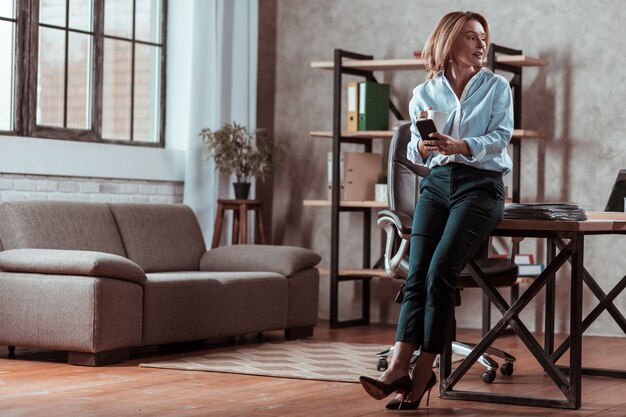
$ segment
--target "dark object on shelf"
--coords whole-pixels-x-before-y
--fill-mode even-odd
[[[621,169],[616,179],[614,184],[608,201],[604,211],[611,212],[626,212],[624,205],[625,205],[626,193],[626,169]]]
[[[387,130],[389,126],[389,85],[375,82],[360,82],[359,85],[358,128],[359,131],[380,130]]]

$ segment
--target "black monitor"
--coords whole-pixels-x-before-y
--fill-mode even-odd
[[[614,184],[608,201],[606,206],[605,211],[609,212],[624,212],[624,198],[626,198],[626,169],[621,169],[616,179]]]

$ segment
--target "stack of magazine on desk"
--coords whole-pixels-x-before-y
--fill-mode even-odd
[[[515,203],[505,206],[504,215],[504,219],[522,219],[545,220],[564,220],[583,221],[587,219],[585,209],[574,203]]]

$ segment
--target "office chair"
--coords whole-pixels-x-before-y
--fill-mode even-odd
[[[424,166],[414,164],[407,159],[407,146],[411,139],[410,124],[404,124],[397,129],[391,140],[388,162],[388,194],[389,210],[379,211],[377,223],[386,233],[384,260],[385,270],[389,277],[403,279],[408,278],[408,254],[413,214],[419,194],[419,181],[430,174],[430,170]],[[499,258],[488,258],[488,241],[475,257],[476,273],[480,273],[488,281],[497,287],[512,287],[518,278],[518,269],[513,259]],[[481,375],[482,382],[489,383],[494,381],[498,367],[503,375],[512,376],[515,357],[498,349],[489,348],[477,361],[487,368]],[[452,353],[466,357],[474,348],[474,344],[455,341],[456,322],[453,315],[450,341]],[[463,288],[478,287],[467,267],[461,272],[457,284],[456,306],[460,306],[460,292]],[[387,357],[393,355],[393,347],[378,354],[378,370],[387,369]],[[499,357],[505,360],[501,367],[491,356]],[[413,364],[420,352],[416,350],[411,361]],[[401,302],[402,292],[396,298],[396,302]]]

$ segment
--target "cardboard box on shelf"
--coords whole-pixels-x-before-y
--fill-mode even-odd
[[[340,182],[341,186],[340,195],[340,200],[359,201],[370,201],[374,200],[375,192],[375,185],[379,174],[381,170],[382,154],[376,153],[342,152],[340,159]],[[328,152],[328,198],[332,200],[332,152]]]

